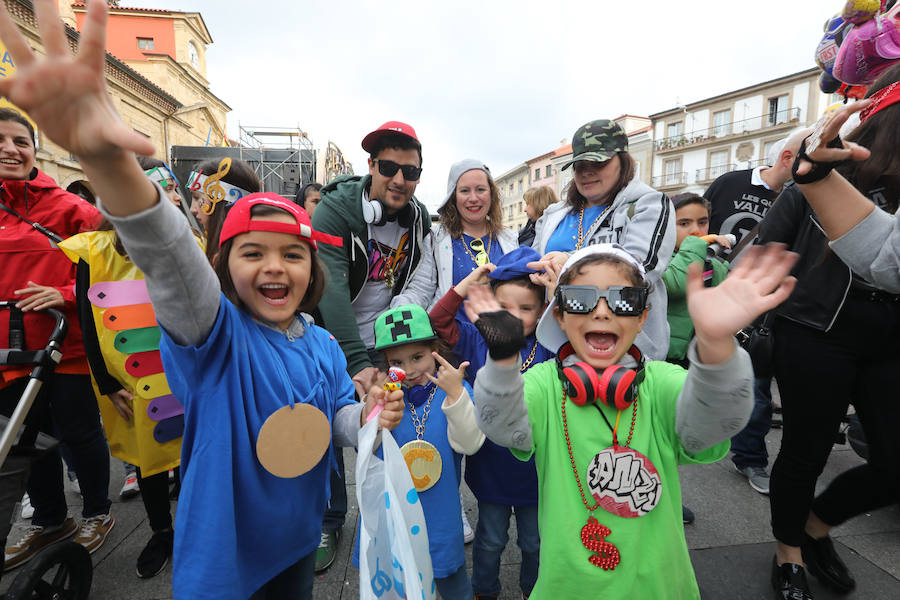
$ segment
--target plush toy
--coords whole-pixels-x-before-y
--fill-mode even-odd
[[[836,57],[832,69],[831,75],[842,82],[851,85],[869,85],[886,69],[900,60],[900,3],[897,3],[886,12],[844,31],[843,40],[839,45]]]

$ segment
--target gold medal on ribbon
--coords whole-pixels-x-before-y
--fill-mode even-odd
[[[429,489],[435,485],[440,478],[442,471],[442,462],[440,453],[434,445],[424,440],[414,440],[403,445],[400,449],[410,472],[416,491],[420,493]]]

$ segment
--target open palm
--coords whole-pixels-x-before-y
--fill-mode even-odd
[[[796,283],[796,279],[789,274],[799,255],[786,250],[782,244],[769,244],[765,247],[751,246],[745,251],[737,265],[719,286],[707,288],[703,286],[701,271],[698,264],[693,264],[689,270],[686,292],[688,308],[698,338],[710,340],[733,336],[737,331],[750,324],[761,314],[774,308],[788,298]]]
[[[54,0],[35,0],[35,8],[46,57],[36,57],[4,7],[0,5],[0,35],[16,63],[17,71],[13,77],[0,82],[0,93],[28,113],[51,140],[82,159],[104,159],[125,150],[151,156],[155,149],[150,141],[125,125],[119,116],[106,89],[104,71],[105,59],[106,2],[89,1],[77,57],[70,53],[65,31]]]

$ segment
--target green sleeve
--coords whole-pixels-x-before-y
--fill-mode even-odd
[[[727,276],[731,265],[726,261],[716,259],[712,261],[713,273],[713,277],[712,282],[713,286],[719,285]]]
[[[707,242],[696,236],[689,236],[682,241],[678,252],[674,255],[664,273],[662,278],[670,299],[678,300],[686,298],[686,283],[688,266],[694,262],[703,262],[706,257]]]
[[[352,376],[367,367],[372,366],[365,346],[361,339],[351,301],[349,283],[352,236],[348,224],[339,212],[340,202],[323,202],[318,205],[312,220],[313,229],[342,238],[344,244],[340,247],[326,244],[318,244],[318,254],[325,265],[327,273],[327,280],[323,295],[318,307],[323,320],[324,327],[335,337],[344,353],[348,364],[347,372]]]

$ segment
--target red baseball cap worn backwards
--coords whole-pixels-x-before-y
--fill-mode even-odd
[[[397,121],[390,121],[385,123],[375,130],[371,132],[362,139],[362,148],[371,154],[373,148],[379,139],[385,135],[392,134],[399,134],[404,135],[420,143],[413,127],[405,123]]]
[[[310,244],[313,250],[317,250],[317,242],[338,246],[342,246],[342,238],[317,231],[312,228],[309,215],[303,208],[279,195],[269,192],[248,194],[236,201],[227,214],[220,233],[219,242],[219,248],[226,241],[240,234],[252,231],[261,231],[291,234]],[[257,205],[265,205],[281,209],[293,216],[296,222],[289,223],[260,219],[251,219],[251,209]]]

